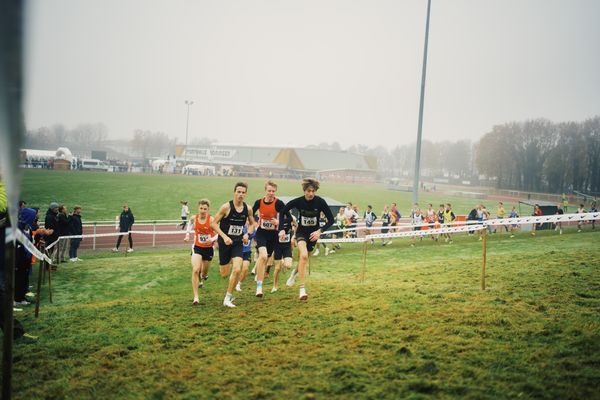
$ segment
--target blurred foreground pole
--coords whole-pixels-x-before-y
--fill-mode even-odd
[[[431,0],[428,0],[426,23],[426,27],[424,47],[424,51],[422,71],[422,77],[420,98],[420,102],[418,126],[416,149],[415,168],[413,186],[413,204],[418,202],[418,195],[420,176],[420,163],[421,151],[422,129],[424,102],[426,75],[428,44],[429,28],[430,14]]]
[[[22,42],[24,7],[24,0],[3,0],[0,4],[0,168],[1,178],[6,187],[8,206],[8,213],[14,230],[18,224],[18,205],[20,185],[18,168],[19,154],[24,128],[22,106]],[[12,388],[13,305],[14,293],[14,242],[6,248],[6,259],[1,260],[5,275],[4,309],[5,317],[3,348],[2,381],[2,398],[6,400],[11,398]]]

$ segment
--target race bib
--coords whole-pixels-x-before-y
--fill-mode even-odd
[[[302,216],[301,219],[301,225],[304,226],[316,226],[317,224],[317,217],[308,217]]]
[[[276,229],[274,224],[273,221],[274,220],[267,220],[261,219],[260,223],[260,227],[263,229],[268,230],[274,230]]]
[[[286,243],[290,242],[291,238],[291,234],[287,233],[282,241],[280,238],[279,242],[282,243]]]
[[[197,236],[198,242],[203,243],[209,243],[210,241],[210,235],[206,234],[200,234]]]
[[[243,231],[243,226],[241,225],[230,225],[229,229],[227,234],[231,236],[238,236],[242,235]]]

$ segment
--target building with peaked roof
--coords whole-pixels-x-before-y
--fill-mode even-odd
[[[327,180],[349,182],[373,182],[376,178],[377,160],[373,157],[342,151],[335,151],[316,148],[301,148],[254,146],[211,145],[202,147],[192,146],[182,146],[178,147],[177,157],[193,164],[206,164],[235,169],[239,175],[252,176],[269,176],[287,178],[299,178],[305,176],[316,176],[320,179]]]

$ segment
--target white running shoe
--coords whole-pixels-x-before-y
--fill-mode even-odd
[[[331,249],[329,253],[331,254],[335,254],[335,250],[332,249],[332,251]]]
[[[81,262],[79,261],[83,261],[83,260],[77,257],[76,256],[76,261]]]
[[[262,288],[257,288],[256,291],[256,297],[262,298],[263,297],[263,293]]]
[[[313,253],[313,256],[318,256],[319,254],[319,248],[316,248]]]
[[[130,248],[126,251],[129,253],[133,252],[134,251],[133,248]]]
[[[242,291],[241,287],[241,283],[239,281],[236,285],[235,289],[237,292],[241,292]]]
[[[330,251],[328,247],[326,247],[325,250],[325,256],[328,256],[330,252]]]
[[[271,293],[274,293],[278,291],[278,288],[273,287],[271,290]]]
[[[77,262],[77,258],[70,258],[70,262]]]
[[[112,248],[111,251],[115,253],[119,251],[118,248],[114,247],[116,248]]]
[[[306,300],[308,299],[308,295],[305,290],[305,288],[301,288],[300,290],[299,299],[302,300]]]
[[[231,300],[224,300],[223,305],[223,306],[231,308],[235,308],[236,306],[237,305],[233,304]]]
[[[292,273],[288,279],[286,283],[287,286],[290,287],[294,285],[296,276],[293,271]]]

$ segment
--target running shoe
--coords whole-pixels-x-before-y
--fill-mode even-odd
[[[194,306],[199,305],[199,300],[193,300],[192,305]]]
[[[236,306],[237,305],[233,304],[231,300],[227,301],[229,300],[224,300],[223,305],[223,306],[231,308],[235,308]]]
[[[235,287],[235,289],[237,292],[241,292],[242,291],[241,287],[241,283],[239,282],[238,282]]]
[[[286,283],[287,286],[290,287],[294,285],[295,281],[295,277],[296,277],[294,273],[292,271],[292,273],[288,279]]]
[[[130,248],[126,251],[129,253],[133,252],[134,251],[133,248]]]
[[[308,299],[308,295],[305,290],[306,289],[302,288],[300,290],[299,299],[302,300],[306,300]]]
[[[274,293],[278,291],[278,288],[274,287],[271,289],[271,293]]]
[[[262,288],[257,288],[256,291],[256,297],[261,298],[263,297],[263,293]]]

